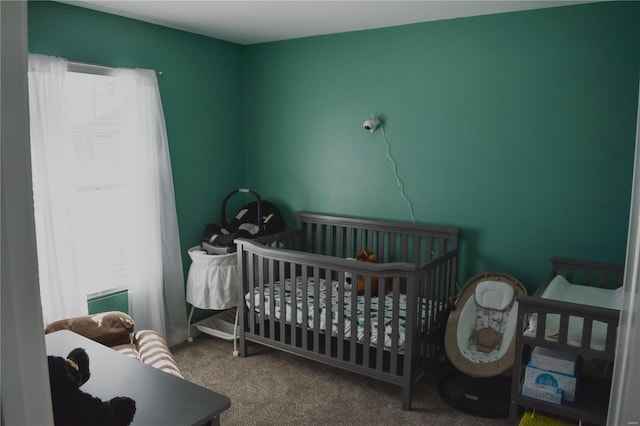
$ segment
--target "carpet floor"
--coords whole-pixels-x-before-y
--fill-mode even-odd
[[[471,416],[452,409],[439,397],[437,389],[438,378],[446,371],[446,367],[427,376],[417,384],[414,391],[412,411],[401,410],[401,387],[372,379],[283,352],[257,345],[248,345],[248,357],[236,357],[232,356],[233,342],[202,334],[195,337],[192,343],[185,342],[171,349],[185,379],[231,398],[231,407],[221,415],[222,425],[461,425],[500,426],[507,425],[507,419],[493,419]]]

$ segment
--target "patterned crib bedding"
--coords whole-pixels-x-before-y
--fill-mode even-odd
[[[283,302],[280,282],[275,282],[273,291],[269,284],[264,285],[264,308],[261,303],[260,289],[254,289],[255,311],[259,314],[262,310],[265,316],[271,316],[271,298],[273,293],[275,316],[277,320],[281,320],[281,311],[280,307]],[[388,293],[384,298],[384,307],[382,311],[384,328],[382,332],[385,348],[391,348],[393,337],[392,316],[394,299]],[[370,345],[376,347],[380,333],[378,329],[378,318],[381,311],[378,298],[371,298],[370,305]],[[319,326],[321,331],[327,331],[326,315],[327,311],[327,282],[323,279],[319,279],[319,298],[318,302]],[[338,319],[339,305],[338,282],[334,281],[331,284],[331,334],[337,337],[339,333],[339,324]],[[399,353],[404,346],[405,340],[406,310],[407,299],[405,294],[400,294],[398,308],[399,314],[397,335]],[[344,289],[344,307],[343,311],[344,325],[343,335],[345,339],[350,339],[352,330],[352,293],[351,289]],[[309,329],[314,329],[314,318],[316,301],[314,297],[315,291],[315,281],[311,276],[307,281],[307,317],[306,322]],[[357,319],[357,339],[361,344],[365,339],[365,296],[356,296]],[[296,315],[296,324],[303,324],[303,279],[297,276],[295,285]],[[290,279],[286,279],[284,295],[286,322],[290,324],[292,316],[292,285]],[[251,295],[247,293],[244,297],[249,308]],[[426,313],[426,303],[421,311]]]
[[[476,328],[486,327],[490,327],[495,330],[500,337],[499,342],[495,348],[488,352],[482,350],[477,344],[475,340],[475,332],[470,334],[467,344],[461,346],[461,353],[469,360],[478,364],[484,364],[494,362],[502,358],[507,349],[509,338],[506,339],[507,346],[503,345],[505,334],[510,337],[507,328],[513,304],[504,311],[498,311],[479,308],[476,313]]]

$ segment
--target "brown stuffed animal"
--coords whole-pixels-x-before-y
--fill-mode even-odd
[[[358,261],[376,263],[375,255],[369,249],[364,249],[356,254],[355,259]],[[375,298],[378,294],[378,277],[370,277],[371,291],[371,295]],[[357,290],[357,295],[363,295],[365,288],[365,276],[360,276],[358,281]],[[388,277],[385,281],[385,287],[384,292],[386,293],[392,291],[392,279]]]

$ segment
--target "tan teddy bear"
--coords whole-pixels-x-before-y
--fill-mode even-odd
[[[358,261],[376,263],[376,258],[372,251],[367,249],[364,249],[356,254],[355,259]],[[378,294],[378,277],[371,277],[370,281],[371,289],[371,295],[375,298]],[[363,295],[365,288],[365,276],[360,276],[358,281],[357,290],[357,295]],[[384,292],[386,293],[392,291],[392,278],[385,278],[385,287]]]

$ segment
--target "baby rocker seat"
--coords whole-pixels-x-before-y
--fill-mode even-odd
[[[515,332],[517,317],[517,297],[526,294],[524,286],[514,277],[500,273],[483,273],[471,278],[463,287],[452,308],[445,331],[445,351],[449,360],[456,370],[440,379],[438,386],[439,394],[444,401],[455,409],[475,416],[495,418],[508,416],[511,379],[501,375],[513,366],[515,351]]]

